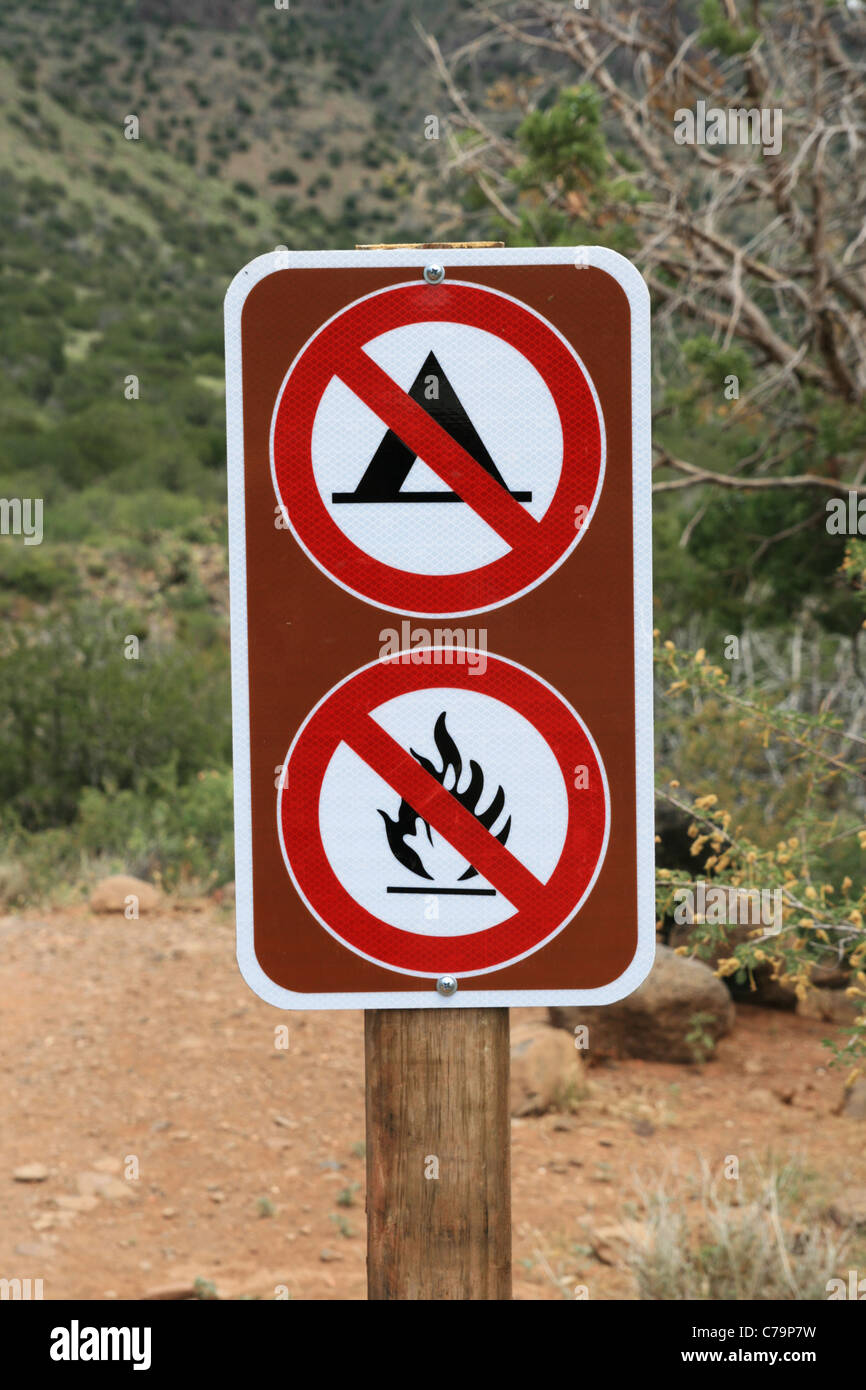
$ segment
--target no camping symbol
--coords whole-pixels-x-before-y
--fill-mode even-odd
[[[483,975],[534,953],[571,921],[589,894],[601,868],[610,828],[607,778],[593,739],[575,710],[547,682],[513,662],[486,653],[484,670],[458,663],[465,652],[453,647],[425,650],[426,663],[407,665],[402,654],[379,660],[353,673],[328,693],[305,720],[288,753],[278,796],[278,830],[285,863],[299,894],[319,922],[349,950],[387,968],[412,976]]]
[[[567,557],[589,525],[601,489],[604,469],[604,426],[596,391],[580,359],[560,332],[537,312],[509,295],[468,282],[452,281],[436,285],[414,282],[379,290],[348,305],[317,330],[294,359],[280,388],[270,428],[273,484],[287,524],[309,557],[341,587],[375,606],[415,615],[454,615],[484,611],[508,602],[536,586]]]

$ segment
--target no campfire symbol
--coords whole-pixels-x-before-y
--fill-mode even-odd
[[[443,973],[484,974],[529,955],[558,933],[579,909],[598,876],[608,839],[609,805],[606,774],[591,735],[570,705],[540,678],[512,662],[486,652],[484,672],[432,664],[408,668],[398,658],[384,658],[353,673],[326,695],[300,728],[287,755],[277,803],[278,831],[285,864],[303,900],[323,926],[349,950],[401,973],[436,977]]]
[[[574,348],[544,317],[518,300],[488,288],[456,280],[433,286],[416,282],[393,286],[356,300],[318,329],[295,357],[278,392],[271,425],[271,472],[284,521],[311,560],[341,587],[371,604],[403,613],[449,615],[483,611],[511,601],[536,586],[572,553],[590,523],[604,481],[604,426],[595,388]]]

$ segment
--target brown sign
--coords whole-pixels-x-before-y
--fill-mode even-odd
[[[263,255],[238,274],[226,297],[232,649],[235,742],[238,957],[245,977],[257,994],[282,1007],[400,1007],[606,1002],[632,991],[651,967],[654,938],[649,477],[649,310],[645,285],[628,261],[600,248],[400,250]]]

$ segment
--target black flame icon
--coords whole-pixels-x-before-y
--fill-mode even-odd
[[[505,794],[502,787],[498,787],[485,811],[479,813],[477,809],[484,789],[484,773],[476,760],[469,759],[470,780],[464,790],[458,790],[464,762],[459,750],[447,727],[444,710],[435,721],[434,739],[442,765],[438,769],[431,760],[410,748],[411,755],[478,820],[489,832],[505,808]],[[432,876],[427,870],[419,853],[406,842],[406,837],[413,837],[420,819],[430,844],[434,843],[430,825],[420,817],[405,800],[402,800],[396,818],[379,809],[384,822],[389,848],[398,862],[415,874],[432,882]],[[504,845],[507,841],[511,827],[510,814],[494,838]],[[478,871],[470,865],[460,876],[459,882],[475,877]],[[450,890],[456,891],[494,893],[496,890]]]

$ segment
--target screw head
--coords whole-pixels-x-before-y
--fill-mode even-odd
[[[445,276],[445,270],[443,266],[437,263],[431,263],[424,268],[423,277],[428,284],[436,284],[441,283]]]
[[[452,975],[444,975],[437,980],[436,987],[437,991],[442,995],[446,997],[452,996],[458,991],[458,980]]]

